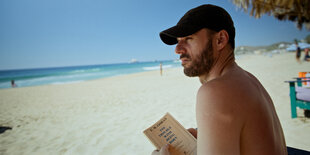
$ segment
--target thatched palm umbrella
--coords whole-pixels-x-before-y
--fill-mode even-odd
[[[297,23],[297,28],[302,29],[303,24],[309,31],[310,29],[310,0],[233,0],[233,3],[237,5],[238,7],[242,8],[247,12],[249,7],[251,7],[251,10],[250,15],[256,17],[256,18],[260,18],[262,14],[267,14],[275,16],[277,19],[282,20],[287,20],[296,21]]]

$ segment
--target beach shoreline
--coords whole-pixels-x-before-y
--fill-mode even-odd
[[[155,149],[143,134],[143,130],[153,124],[167,112],[171,113],[185,128],[196,127],[195,116],[195,107],[196,93],[200,86],[198,78],[191,78],[184,76],[182,68],[163,69],[163,76],[161,76],[159,70],[136,73],[74,83],[54,85],[46,85],[16,88],[0,89],[0,126],[9,126],[13,128],[0,135],[0,154],[126,154],[149,154]],[[310,119],[299,117],[295,119],[291,119],[290,111],[289,84],[284,82],[298,76],[298,72],[309,71],[310,62],[297,63],[295,59],[295,53],[283,53],[270,56],[258,55],[242,55],[235,61],[243,68],[257,77],[270,95],[273,101],[284,131],[287,145],[293,147],[310,151],[309,141],[310,137]],[[298,116],[303,116],[303,110],[298,110]]]

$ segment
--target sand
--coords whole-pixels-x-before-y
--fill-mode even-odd
[[[169,111],[185,128],[196,127],[195,116],[195,105],[196,93],[200,85],[198,78],[189,78],[184,76],[182,68],[164,69],[161,77],[159,71],[155,71],[125,75],[85,82],[59,85],[49,85],[30,87],[4,89],[0,90],[0,126],[9,126],[13,128],[0,135],[0,154],[76,154],[139,155],[151,154],[154,148],[142,132]],[[310,71],[310,62],[304,62],[300,64],[296,62],[294,53],[284,53],[271,56],[257,55],[245,55],[238,57],[237,62],[240,66],[252,73],[260,80],[270,94],[273,100],[284,131],[287,145],[301,149],[310,150],[310,120],[302,117],[291,119],[290,112],[289,87],[284,81],[297,77],[299,71]],[[298,115],[303,116],[303,111],[298,109]]]

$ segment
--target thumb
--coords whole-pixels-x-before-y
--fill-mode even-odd
[[[169,150],[170,145],[168,144],[167,144],[160,149],[160,154],[165,155],[170,155]]]

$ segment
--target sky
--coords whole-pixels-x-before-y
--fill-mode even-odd
[[[120,63],[129,62],[132,58],[141,61],[168,60],[179,58],[174,52],[174,46],[169,46],[162,43],[159,37],[160,32],[175,25],[178,21],[188,10],[203,4],[212,4],[220,6],[227,10],[230,14],[235,24],[236,32],[236,46],[241,46],[246,45],[250,46],[269,45],[282,41],[291,42],[295,39],[303,39],[310,33],[307,29],[297,30],[295,22],[285,21],[280,21],[272,16],[264,15],[261,19],[256,19],[235,6],[230,0],[213,1],[207,0],[25,0],[1,0],[0,5],[0,70],[53,67]]]

